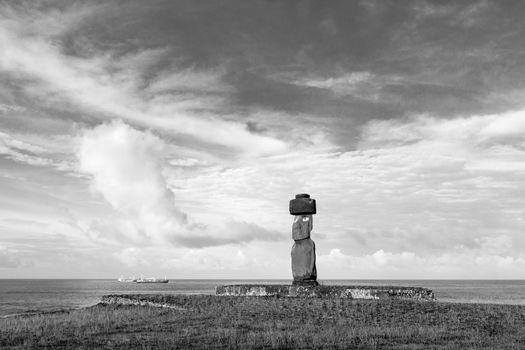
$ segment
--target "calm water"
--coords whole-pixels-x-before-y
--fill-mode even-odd
[[[167,284],[148,284],[122,283],[115,280],[0,280],[0,316],[45,311],[50,311],[83,307],[96,304],[102,295],[110,294],[141,293],[190,294],[214,294],[216,285],[246,283],[289,284],[290,280],[172,280]],[[516,304],[525,305],[525,280],[392,280],[324,280],[320,282],[329,285],[381,285],[404,286],[418,286],[432,289],[439,301],[450,302]]]

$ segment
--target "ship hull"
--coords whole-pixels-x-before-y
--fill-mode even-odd
[[[138,280],[134,282],[139,283],[150,283],[148,284],[155,283],[167,283],[170,281],[168,280],[162,280],[148,281],[142,280]]]

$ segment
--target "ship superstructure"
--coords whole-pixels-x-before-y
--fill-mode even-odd
[[[134,277],[136,276],[130,277],[126,277],[122,276],[118,278],[118,281],[121,282],[135,282],[138,280]]]

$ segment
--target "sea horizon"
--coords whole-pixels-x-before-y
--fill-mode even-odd
[[[473,279],[465,278],[423,278],[419,279],[407,278],[393,278],[389,279],[383,278],[359,279],[337,278],[332,278],[328,279],[318,279],[318,282],[329,281],[525,281],[525,278],[507,278],[503,279],[487,278],[471,278]],[[173,278],[169,276],[165,276],[168,280],[178,280],[185,281],[183,280],[224,281],[292,281],[292,278],[287,279],[283,278],[227,278],[229,279],[221,278]],[[107,277],[77,278],[58,277],[42,278],[0,278],[0,281],[5,280],[117,280],[119,276],[113,278]],[[121,275],[125,277],[132,276],[134,275]]]
[[[77,279],[57,278],[23,279],[0,279],[0,317],[45,312],[51,312],[75,309],[96,305],[103,295],[116,294],[184,294],[191,295],[200,294],[211,295],[215,294],[215,286],[223,284],[255,284],[259,283],[274,284],[290,284],[292,279],[169,279],[169,283],[156,284],[139,284],[131,282],[119,282],[115,279],[104,278],[100,279]],[[525,280],[510,279],[488,280],[461,280],[457,279],[441,280],[379,279],[322,279],[318,282],[327,285],[371,285],[408,286],[428,288],[434,292],[437,302],[468,303],[525,305]]]

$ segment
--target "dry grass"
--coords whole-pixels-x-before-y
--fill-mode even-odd
[[[403,301],[362,301],[339,299],[296,299],[195,296],[171,296],[168,301],[184,310],[129,306],[100,306],[64,313],[11,318],[0,320],[0,348],[184,348],[308,348],[417,349],[421,348],[446,349],[478,349],[482,348],[525,349],[525,307],[504,305],[455,304]]]

